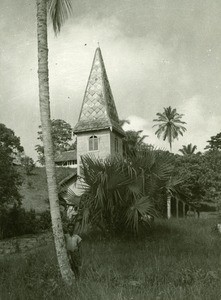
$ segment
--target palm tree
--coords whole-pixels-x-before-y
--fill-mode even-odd
[[[176,110],[177,109],[173,109],[169,106],[170,107],[164,108],[164,113],[157,113],[158,119],[154,119],[153,122],[159,122],[152,127],[158,126],[159,127],[157,131],[155,133],[159,139],[163,134],[163,140],[168,140],[169,142],[170,147],[170,151],[172,151],[172,143],[175,138],[178,139],[178,136],[181,135],[183,136],[183,132],[185,132],[186,128],[180,124],[187,124],[180,119],[183,117],[183,114],[178,114]]]
[[[104,231],[115,233],[127,231],[137,234],[141,228],[146,227],[150,220],[147,216],[157,216],[158,214],[155,205],[155,201],[159,201],[160,197],[165,202],[165,194],[164,190],[173,170],[172,158],[169,152],[162,152],[151,150],[137,152],[137,155],[125,159],[121,157],[109,158],[102,161],[92,156],[84,156],[82,160],[84,172],[84,181],[87,186],[80,203],[82,210],[82,222],[84,225],[91,224],[99,228]]]
[[[193,147],[192,143],[188,144],[187,146],[183,145],[182,147],[184,148],[178,150],[180,151],[183,155],[190,155],[194,154],[194,153],[197,148],[197,147],[195,144]]]
[[[174,198],[177,200],[178,200],[181,193],[180,192],[180,186],[184,181],[184,177],[173,176],[173,177],[171,176],[169,180],[168,180],[166,184],[163,188],[166,192],[167,200],[167,218],[170,219],[171,217],[171,199]]]
[[[121,119],[123,120],[119,120],[119,124],[122,128],[125,124],[130,124],[130,121],[126,119]]]
[[[124,149],[125,155],[135,155],[137,151],[139,151],[142,147],[144,144],[145,146],[144,139],[149,136],[147,135],[141,135],[143,131],[141,130],[137,131],[131,130],[129,130],[125,132],[126,135],[124,139]]]
[[[56,34],[59,32],[62,25],[71,11],[71,5],[70,0],[37,0],[37,27],[38,49],[38,69],[39,93],[40,113],[45,157],[45,161],[47,180],[48,190],[53,233],[59,267],[63,279],[66,284],[72,284],[74,277],[69,264],[65,244],[60,212],[58,195],[55,172],[55,167],[53,153],[53,147],[51,129],[50,109],[49,92],[48,61],[47,23],[47,13],[48,9],[53,22],[53,27]]]

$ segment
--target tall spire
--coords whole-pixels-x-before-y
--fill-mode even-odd
[[[78,122],[74,129],[74,133],[106,129],[108,128],[112,129],[116,131],[122,135],[125,135],[119,123],[119,119],[110,86],[106,72],[100,48],[99,46],[96,50],[90,74],[87,85],[79,118]]]

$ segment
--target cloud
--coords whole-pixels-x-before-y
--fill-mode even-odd
[[[177,153],[180,148],[181,150],[182,145],[186,145],[191,143],[197,146],[198,151],[204,151],[205,145],[206,147],[206,142],[211,136],[215,135],[221,131],[220,125],[221,123],[221,116],[217,116],[209,112],[204,106],[205,100],[202,95],[196,95],[192,97],[183,101],[183,103],[177,106],[177,112],[180,114],[184,114],[182,120],[186,122],[185,126],[187,130],[183,135],[173,142],[173,152]],[[131,115],[126,118],[130,121],[130,124],[125,124],[124,127],[125,130],[143,130],[143,134],[148,136],[145,140],[145,142],[155,145],[157,147],[167,149],[169,150],[169,146],[167,141],[163,141],[157,138],[154,133],[156,129],[152,128],[153,124],[152,120],[145,119],[136,115]]]
[[[199,151],[203,151],[203,150],[206,145],[206,141],[213,135],[215,135],[220,132],[221,129],[219,124],[221,123],[221,116],[217,116],[216,114],[209,111],[207,106],[203,105],[206,101],[202,95],[195,95],[189,99],[185,100],[183,104],[178,107],[178,112],[186,115],[182,119],[187,123],[186,125],[187,131],[182,139],[183,143],[187,144],[191,143],[197,145]]]
[[[207,140],[210,136],[220,132],[220,115],[219,111],[221,74],[220,69],[220,38],[217,33],[221,20],[217,4],[211,5],[211,1],[206,0],[203,7],[196,1],[189,3],[180,0],[175,2],[168,0],[163,3],[156,3],[139,0],[135,3],[131,0],[123,1],[102,1],[76,0],[74,7],[74,18],[69,20],[62,29],[61,33],[56,39],[50,26],[49,35],[49,69],[52,118],[61,118],[74,126],[78,118],[95,50],[99,41],[101,47],[108,75],[118,112],[121,119],[129,118],[135,130],[144,130],[143,134],[148,134],[147,142],[169,149],[167,142],[160,141],[155,135],[152,121],[158,112],[162,112],[164,107],[171,106],[177,108],[179,113],[184,113],[188,131],[173,144],[175,152],[184,145],[191,142],[197,144],[199,150],[203,149]],[[14,130],[19,135],[28,154],[35,157],[34,146],[37,142],[36,138],[39,121],[37,67],[37,52],[35,16],[36,10],[35,4],[27,0],[20,4],[15,0],[9,6],[7,0],[3,0],[3,8],[1,14],[0,28],[7,28],[7,35],[3,29],[0,35],[1,42],[0,97],[0,107],[1,121]],[[16,16],[11,23],[11,14]],[[208,49],[212,49],[208,54]]]
[[[167,148],[167,145],[162,141],[157,138],[154,133],[155,131],[152,127],[153,123],[149,120],[147,120],[143,118],[136,115],[130,115],[132,116],[128,116],[127,119],[130,123],[131,124],[127,124],[125,123],[123,127],[125,131],[126,130],[133,130],[138,131],[142,130],[143,132],[140,134],[143,135],[147,135],[147,136],[144,140],[145,143],[151,144],[158,148],[162,148],[163,149]]]

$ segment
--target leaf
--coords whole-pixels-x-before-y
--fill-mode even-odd
[[[70,0],[49,0],[48,3],[48,10],[53,24],[53,28],[56,35],[59,31],[60,32],[61,27],[69,16],[72,14],[72,1]]]
[[[148,215],[153,216],[157,216],[157,213],[154,207],[149,198],[150,197],[142,197],[134,200],[133,206],[129,207],[126,213],[126,222],[128,227],[132,228],[135,233],[138,233],[139,221],[139,216],[144,218],[148,220],[148,218],[146,218]]]

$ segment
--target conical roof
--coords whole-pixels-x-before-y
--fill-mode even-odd
[[[85,132],[89,131],[100,130],[108,128],[113,129],[122,135],[126,135],[125,134],[119,123],[119,119],[110,86],[106,72],[100,48],[97,48],[95,54],[90,74],[87,85],[79,118],[78,122],[74,129],[74,133]]]

